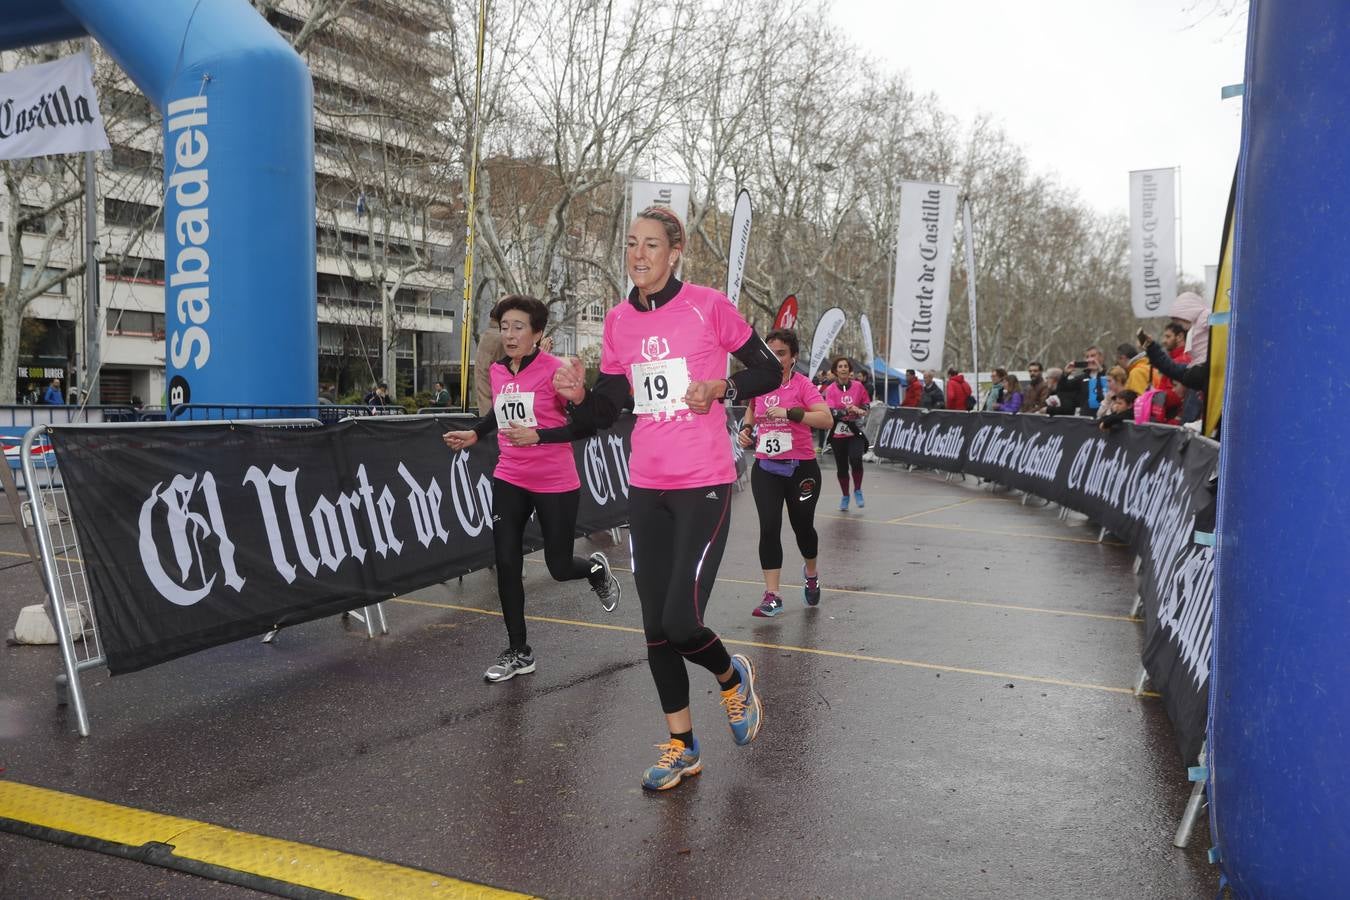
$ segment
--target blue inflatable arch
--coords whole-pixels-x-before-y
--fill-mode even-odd
[[[168,402],[314,404],[317,396],[317,341],[312,81],[305,63],[245,0],[0,0],[0,50],[92,36],[117,62],[163,115],[165,182],[164,212],[166,339]]]

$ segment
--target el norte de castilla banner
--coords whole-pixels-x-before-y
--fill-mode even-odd
[[[1074,416],[1017,415],[888,408],[879,422],[868,420],[873,450],[880,458],[985,478],[1050,500],[1086,515],[1126,542],[1141,559],[1138,588],[1146,617],[1142,661],[1176,729],[1178,750],[1187,764],[1197,757],[1205,732],[1213,634],[1214,557],[1211,540],[1215,519],[1214,479],[1218,462],[1218,445],[1183,428],[1126,425],[1104,434],[1092,420]]]
[[[323,428],[292,429],[235,423],[144,428],[53,426],[51,437],[69,501],[108,667],[114,675],[134,671],[210,647],[377,602],[484,568],[494,561],[492,529],[493,478],[499,445],[491,438],[458,453],[446,450],[441,434],[467,425],[464,419],[424,416],[359,419]],[[577,535],[600,532],[627,522],[632,418],[624,415],[612,429],[572,445],[581,482]],[[744,409],[728,408],[728,447],[743,478],[752,460],[734,441],[733,427]],[[524,537],[526,553],[543,546],[537,523],[531,522]]]
[[[929,369],[941,370],[949,305],[950,271],[957,203],[957,188],[951,185],[907,181],[902,183],[898,216],[895,277],[888,362],[894,369],[922,371]]]

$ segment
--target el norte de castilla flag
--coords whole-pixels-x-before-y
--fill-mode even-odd
[[[92,67],[88,54],[78,53],[55,61],[30,66],[0,75],[0,158],[5,160],[110,149],[93,86]]]

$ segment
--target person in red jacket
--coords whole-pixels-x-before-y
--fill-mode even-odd
[[[1168,354],[1172,361],[1183,367],[1190,365],[1192,360],[1185,348],[1187,332],[1185,326],[1172,322],[1165,327],[1160,339],[1161,346]],[[1185,388],[1165,376],[1159,375],[1158,388],[1166,394],[1164,406],[1165,421],[1170,424],[1177,424],[1184,400]]]
[[[947,391],[946,408],[950,410],[966,411],[974,407],[969,401],[973,394],[972,389],[962,376],[955,368],[950,367],[947,371]]]
[[[921,406],[923,390],[923,383],[919,378],[916,371],[912,369],[907,369],[905,374],[906,378],[906,385],[901,407],[917,407]]]

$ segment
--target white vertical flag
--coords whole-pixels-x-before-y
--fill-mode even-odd
[[[751,197],[748,191],[743,189],[738,194],[733,214],[728,255],[727,282],[726,294],[733,304],[738,304],[748,249],[752,217]]]
[[[974,384],[972,388],[978,390],[979,367],[978,362],[978,335],[974,238],[971,217],[971,207],[968,199],[963,205],[963,222],[965,258],[967,277],[969,314],[972,348],[972,371]]]
[[[901,187],[889,364],[897,369],[941,369],[949,304],[950,270],[957,195],[956,186],[905,181]]]
[[[860,325],[862,333],[866,355],[866,357],[863,361],[868,368],[871,368],[876,358],[874,347],[873,337],[869,320],[866,314],[862,314],[860,320]]]
[[[14,159],[108,149],[109,145],[92,82],[92,66],[88,55],[83,52],[49,62],[29,66],[0,75],[0,159]]]
[[[1164,316],[1177,294],[1176,224],[1175,213],[1175,168],[1134,171],[1130,173],[1130,264],[1132,308],[1137,319]]]
[[[834,341],[842,329],[846,319],[845,313],[839,307],[831,307],[822,313],[817,323],[813,336],[809,371],[813,374],[819,371],[825,360]]]

